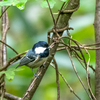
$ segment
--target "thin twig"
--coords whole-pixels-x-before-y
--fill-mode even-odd
[[[65,2],[64,2],[61,7],[60,11],[59,10],[58,16],[54,25],[55,25],[56,28],[57,23],[61,13],[59,12],[62,10],[65,4]]]
[[[82,52],[80,48],[79,47],[79,46],[76,41],[68,37],[68,38],[74,42],[78,47],[80,50],[80,52],[83,58],[86,68],[87,68],[87,64],[84,57]],[[77,73],[77,71],[75,69],[76,74],[80,81],[85,90],[90,98],[92,99],[90,95],[89,94],[86,89],[79,76]],[[59,38],[60,40],[60,37],[58,33],[54,30],[52,31],[55,31],[56,34]],[[75,68],[75,67],[71,59],[70,57],[70,59],[71,61],[74,68]],[[64,43],[63,39],[62,41],[62,36],[61,39],[62,43]],[[68,48],[65,49],[68,51]],[[69,54],[69,53],[68,52],[68,54]]]
[[[83,61],[77,53],[75,50],[74,52],[73,52],[75,56],[78,60],[85,70],[86,70],[86,69],[82,63]],[[67,47],[68,49],[67,45],[65,48],[64,44],[62,48],[57,48],[57,51],[66,50]],[[94,73],[95,71],[95,70],[92,65],[89,65],[89,66],[93,71]],[[71,45],[71,48],[78,47],[75,45]],[[84,48],[79,47],[82,49]],[[73,49],[72,48],[72,50],[73,50]]]
[[[99,50],[100,48],[100,47],[94,47],[96,48],[90,47],[85,47],[84,43],[82,46],[80,44],[79,46],[81,49],[94,50]],[[78,46],[77,45],[71,45],[71,48],[73,48],[77,50],[78,50]],[[61,45],[59,46],[63,48],[60,48],[57,50],[60,51],[60,49],[63,50],[65,49],[65,46],[60,44]]]
[[[84,85],[79,75],[78,74],[76,69],[72,60],[72,58],[68,49],[66,48],[67,51],[71,62],[72,64],[73,70],[74,68],[75,73],[77,76],[84,89],[88,95],[91,100],[93,99],[91,97]]]
[[[87,74],[87,82],[89,90],[90,93],[93,99],[96,100],[96,99],[91,89],[90,78],[90,73],[88,68],[89,66],[90,59],[90,55],[87,49],[85,49],[87,54],[88,54],[89,58],[87,64],[86,72]]]
[[[61,10],[60,12],[64,14],[72,13],[73,12],[77,10],[78,10],[79,6],[78,5],[75,9],[69,10]]]
[[[71,58],[71,56],[67,47],[66,49],[68,53],[73,67],[76,74],[82,85],[86,92],[90,98],[92,100],[91,95],[90,96],[84,85],[81,79],[78,74],[73,62]],[[71,39],[73,38],[66,37],[74,42],[78,47],[81,54],[83,58],[86,68],[87,68],[87,64],[85,60],[84,56],[80,48],[79,47],[79,46],[76,40]],[[57,34],[56,30],[53,29],[54,33],[56,33],[56,34],[58,38],[59,39],[60,39],[63,44],[65,42],[61,39],[64,38],[66,38],[64,37],[60,37],[58,33]]]
[[[60,100],[60,93],[59,80],[59,76],[58,71],[59,73],[58,68],[55,58],[53,58],[53,62],[55,66],[56,73],[56,77],[57,89],[57,100]]]
[[[49,7],[50,12],[53,20],[54,25],[55,25],[55,21],[51,8],[48,0],[46,0]]]
[[[7,46],[11,49],[17,54],[19,53],[13,48],[9,45],[1,40],[0,41],[1,42]]]
[[[68,38],[74,42],[78,47],[83,59],[86,69],[88,68],[86,67],[88,67],[84,56],[81,49],[80,48],[76,40],[75,40],[71,38],[67,37]],[[94,96],[89,84],[89,80],[87,79],[88,86],[90,93],[94,100],[96,100],[95,96]],[[87,77],[89,77],[88,74],[88,69],[87,72]],[[68,49],[67,50],[68,52]]]
[[[95,43],[91,44],[85,44],[83,45],[87,47],[90,46],[100,45],[100,43]]]
[[[69,85],[67,81],[64,77],[61,72],[58,71],[58,72],[66,84],[70,90],[70,92],[71,92],[80,100],[81,100],[79,96],[75,93],[71,86]],[[54,65],[51,63],[49,64],[55,69]]]
[[[3,12],[0,17],[1,18],[6,11],[10,6],[8,6]]]
[[[23,53],[20,53],[8,61],[6,65],[4,66],[2,66],[4,67],[0,69],[0,72],[7,69],[7,68],[10,64],[12,62],[16,59],[22,55],[24,55],[27,51]]]

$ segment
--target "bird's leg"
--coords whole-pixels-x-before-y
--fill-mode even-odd
[[[35,74],[32,68],[31,68],[33,73],[35,77],[39,78],[39,76]]]

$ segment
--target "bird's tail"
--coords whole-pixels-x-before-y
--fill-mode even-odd
[[[16,69],[21,66],[19,65],[16,67]]]
[[[19,60],[15,62],[10,65],[9,67],[14,65],[20,62],[20,60]]]

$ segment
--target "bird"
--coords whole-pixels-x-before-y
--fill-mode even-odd
[[[13,65],[17,63],[19,63],[19,64],[16,68],[20,67],[24,65],[25,65],[30,68],[32,69],[34,76],[38,77],[39,76],[35,74],[33,70],[33,68],[36,68],[42,66],[43,64],[47,59],[49,55],[49,51],[50,47],[47,42],[43,41],[38,41],[40,42],[35,43],[33,46],[23,57],[13,64]]]

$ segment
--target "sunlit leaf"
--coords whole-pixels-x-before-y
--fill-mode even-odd
[[[3,6],[15,6],[19,8],[20,10],[24,10],[25,9],[25,5],[27,1],[28,0],[5,0],[0,2],[0,7]]]
[[[23,68],[19,68],[15,69],[16,68],[11,68],[6,71],[4,71],[0,72],[0,76],[1,74],[5,74],[6,78],[10,81],[12,81],[13,80],[15,75],[15,71],[19,71],[23,70]]]
[[[13,0],[13,4],[12,5],[17,7],[21,10],[24,10],[25,9],[25,5],[27,1],[28,0]]]
[[[0,1],[0,7],[3,6],[11,6],[13,1],[14,0],[8,0],[6,1]]]
[[[12,81],[14,79],[15,73],[14,71],[7,71],[5,74],[7,79],[10,81]]]
[[[20,71],[25,69],[21,67],[20,67],[16,69],[14,70],[16,71]]]

